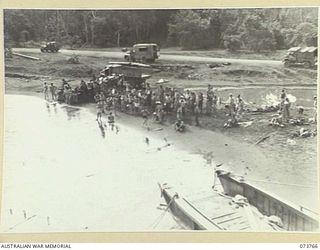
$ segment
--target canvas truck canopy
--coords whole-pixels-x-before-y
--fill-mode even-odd
[[[142,46],[140,47],[145,46],[143,47],[152,46],[158,46],[158,45],[154,43],[146,44],[148,43],[143,43],[141,44],[135,44],[132,46],[140,46],[138,47]]]
[[[309,52],[307,53],[312,53],[316,51],[317,51],[317,47],[306,47],[302,49],[299,51],[303,53]]]
[[[288,52],[296,52],[300,50],[302,48],[300,47],[293,47],[289,49],[288,48]]]

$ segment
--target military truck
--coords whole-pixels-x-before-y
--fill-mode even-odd
[[[124,58],[126,61],[133,62],[139,62],[139,61],[144,63],[147,62],[153,62],[160,57],[160,50],[158,45],[153,43],[149,43],[151,44],[135,44],[132,49],[123,48],[122,51],[125,52]]]
[[[317,65],[317,47],[303,47],[305,48],[299,47],[293,47],[288,50],[288,52],[283,60],[284,66],[288,67],[293,66],[302,66],[306,68],[315,68]]]
[[[42,45],[41,46],[40,50],[42,51],[40,52],[52,52],[54,53],[59,51],[59,48],[56,42],[54,41],[50,41],[52,42],[48,42]]]
[[[100,72],[100,76],[105,77],[111,81],[108,82],[112,83],[112,80],[120,76],[133,87],[137,89],[140,89],[142,85],[145,81],[151,77],[152,67],[149,65],[139,63],[123,62],[109,62],[109,64]]]

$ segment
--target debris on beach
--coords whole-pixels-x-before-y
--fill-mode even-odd
[[[306,122],[306,121],[303,117],[301,118],[292,118],[289,120],[289,124],[297,126],[300,125],[310,125],[310,123]]]
[[[316,136],[317,135],[317,131],[316,129],[312,130],[312,129],[301,128],[300,130],[295,132],[292,134],[292,138],[297,137],[305,138],[313,136]]]
[[[270,138],[271,134],[272,133],[268,134],[262,137],[256,141],[255,145],[257,145],[263,142],[267,139]]]
[[[164,79],[160,78],[162,79],[160,79],[155,83],[160,84],[161,84],[169,82],[168,80]]]
[[[281,115],[277,115],[275,116],[270,120],[269,125],[269,126],[280,127],[282,128],[286,126],[285,125],[283,122],[282,117]]]
[[[253,123],[253,121],[247,121],[243,122],[239,122],[237,123],[245,128],[251,126]]]
[[[291,139],[287,139],[287,144],[292,145],[290,146],[296,145],[296,141]]]
[[[41,58],[31,56],[18,53],[14,52],[12,52],[12,56],[13,55],[21,57],[28,59],[39,61],[40,59]]]
[[[162,128],[157,128],[153,129],[153,131],[162,131],[164,129]]]

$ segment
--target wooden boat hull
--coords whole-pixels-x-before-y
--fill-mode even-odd
[[[228,172],[219,170],[216,171],[217,175],[226,194],[233,197],[237,195],[241,195],[244,197],[246,197],[249,203],[257,208],[263,214],[269,216],[274,215],[281,218],[283,224],[285,229],[289,231],[317,231],[319,227],[319,221],[317,216],[313,216],[305,214],[293,205],[283,201],[278,198],[274,195],[269,194],[269,193],[233,176]]]

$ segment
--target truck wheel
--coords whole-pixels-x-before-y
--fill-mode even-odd
[[[129,57],[128,56],[124,56],[124,59],[127,61],[129,61]]]
[[[285,67],[291,67],[292,65],[293,64],[289,61],[285,61],[284,64]]]
[[[304,68],[311,68],[311,63],[307,61],[306,60],[303,64]]]

